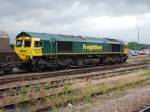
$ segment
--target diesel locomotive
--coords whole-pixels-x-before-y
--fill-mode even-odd
[[[55,68],[56,67],[60,67],[81,66],[94,66],[102,64],[108,65],[106,64],[117,64],[122,63],[126,61],[128,57],[128,50],[127,46],[125,42],[120,40],[107,38],[98,38],[83,36],[64,35],[58,34],[39,33],[33,32],[22,32],[16,36],[16,38],[15,51],[22,61],[23,68],[28,70],[32,70],[36,71],[41,70],[45,68],[51,67]]]

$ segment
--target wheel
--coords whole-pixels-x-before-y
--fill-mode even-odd
[[[2,70],[0,70],[0,75],[3,75],[4,73],[4,71]]]
[[[80,67],[84,65],[83,62],[83,60],[81,59],[77,60],[74,60],[73,63],[75,66],[79,66]]]
[[[14,62],[14,57],[10,55],[9,54],[6,58],[6,63],[10,63]]]
[[[103,59],[103,64],[108,65],[114,64],[113,63],[113,59],[110,57],[106,57],[108,58]]]

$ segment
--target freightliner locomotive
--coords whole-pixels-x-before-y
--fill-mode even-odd
[[[98,38],[83,36],[64,35],[58,34],[40,33],[32,32],[22,32],[16,36],[15,48],[15,52],[19,57],[21,61],[20,68],[19,66],[20,69],[36,71],[42,70],[46,68],[51,68],[62,67],[67,68],[65,67],[79,66],[77,67],[88,66],[95,66],[103,64],[105,65],[112,64],[117,64],[122,63],[126,61],[128,57],[128,50],[127,46],[124,41],[119,40],[110,38]]]

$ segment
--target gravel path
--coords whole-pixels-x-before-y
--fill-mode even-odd
[[[107,101],[102,105],[98,107],[93,108],[87,111],[88,112],[132,112],[138,110],[140,110],[140,108],[149,104],[150,104],[150,85],[142,88],[139,88],[135,90],[133,90],[122,96],[118,98],[110,100],[111,101]]]
[[[61,110],[61,112],[137,112],[142,109],[142,108],[150,105],[150,84],[142,87],[140,87],[135,89],[129,90],[123,94],[117,97],[116,95],[106,96],[105,95],[96,97],[95,100],[94,100],[91,102],[78,105],[69,106]]]

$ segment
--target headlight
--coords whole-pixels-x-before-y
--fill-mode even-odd
[[[26,59],[30,59],[30,56],[26,55]]]

